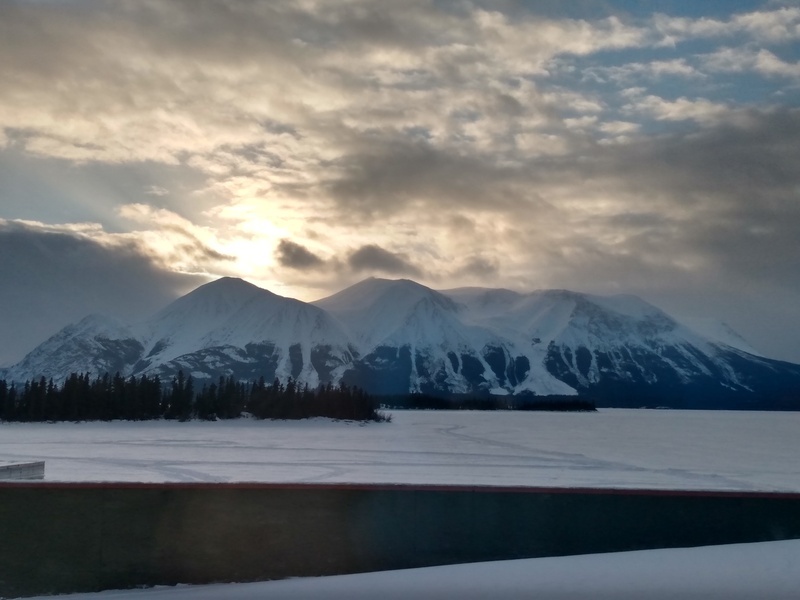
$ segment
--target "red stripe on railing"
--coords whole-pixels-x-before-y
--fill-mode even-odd
[[[410,492],[454,492],[577,495],[661,496],[670,497],[719,497],[742,498],[767,498],[800,500],[800,492],[768,491],[656,489],[630,488],[541,487],[517,486],[465,485],[365,483],[280,483],[258,482],[59,482],[37,481],[2,481],[0,489],[18,489],[22,488],[48,490],[114,489],[190,490],[218,489],[235,490],[320,491],[334,490],[339,491],[387,491]]]

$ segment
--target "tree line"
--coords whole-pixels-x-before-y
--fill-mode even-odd
[[[376,402],[366,392],[355,386],[325,384],[313,389],[290,378],[285,384],[276,378],[270,385],[262,378],[254,382],[239,381],[232,377],[222,377],[197,389],[193,378],[180,372],[169,381],[163,383],[158,375],[123,378],[119,373],[112,376],[108,373],[91,380],[90,373],[72,373],[60,386],[51,379],[28,380],[21,387],[0,379],[0,421],[28,422],[138,420],[170,419],[184,421],[195,419],[205,420],[232,419],[248,415],[261,419],[301,419],[319,416],[345,420],[380,421],[390,419],[378,411]]]

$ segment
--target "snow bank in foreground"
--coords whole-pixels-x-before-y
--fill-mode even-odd
[[[482,599],[534,598],[538,600],[590,599],[595,600],[665,600],[669,599],[796,600],[800,589],[800,540],[684,549],[656,550],[609,554],[505,561],[321,578],[288,580],[260,583],[179,587],[63,596],[69,600],[260,600],[295,600],[313,598],[344,600],[381,598],[381,600],[458,598],[463,600]]]

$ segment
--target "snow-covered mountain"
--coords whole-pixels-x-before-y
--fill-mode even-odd
[[[315,303],[341,321],[350,333],[362,358],[343,373],[344,380],[386,394],[401,394],[409,391],[431,393],[471,393],[486,391],[496,394],[507,394],[525,390],[540,394],[575,394],[575,390],[541,369],[532,377],[529,363],[508,340],[492,328],[468,320],[468,308],[444,294],[408,280],[388,280],[371,278]]]
[[[101,315],[89,315],[77,323],[69,325],[41,344],[5,373],[4,377],[12,380],[21,381],[42,377],[61,379],[73,372],[79,373],[88,372],[96,374],[122,372],[127,372],[143,352],[142,341],[132,328],[112,318]]]
[[[245,379],[256,379],[261,376],[299,379],[313,386],[338,377],[338,372],[353,361],[348,337],[339,323],[321,309],[294,299],[282,297],[238,279],[224,278],[205,285],[178,299],[145,322],[125,326],[109,319],[93,316],[64,329],[35,349],[18,364],[8,370],[7,377],[19,381],[43,376],[61,379],[73,372],[113,373],[118,371],[125,376],[147,373],[169,377],[181,370],[199,380],[231,375]]]
[[[585,395],[602,405],[623,406],[660,405],[702,407],[765,406],[795,406],[800,385],[800,366],[757,356],[731,331],[709,337],[681,323],[655,307],[634,296],[597,296],[556,289],[522,293],[500,289],[470,288],[436,291],[409,280],[369,279],[311,304],[279,296],[238,279],[224,278],[197,288],[142,323],[128,325],[94,315],[57,333],[8,370],[4,377],[17,381],[45,376],[61,380],[73,372],[174,375],[180,370],[201,382],[229,374],[241,379],[292,377],[311,386],[330,381],[358,385],[375,394],[486,394]]]
[[[153,371],[166,376],[181,369],[199,380],[221,374],[233,374],[240,378],[255,379],[261,376],[299,379],[313,387],[336,376],[353,358],[348,338],[340,324],[318,307],[293,299],[282,297],[238,279],[224,278],[203,286],[172,303],[142,326],[145,351],[133,368],[134,373]]]
[[[661,405],[717,407],[720,397],[741,407],[767,396],[777,403],[793,402],[800,405],[800,366],[764,358],[746,350],[747,343],[728,328],[711,336],[703,336],[641,299],[631,295],[599,296],[560,290],[546,290],[523,294],[505,290],[465,288],[442,292],[463,305],[469,321],[491,329],[514,344],[520,355],[581,394],[596,398],[600,404],[619,406]]]
[[[680,319],[681,323],[687,326],[688,328],[709,339],[746,352],[753,355],[762,356],[761,352],[756,349],[746,340],[726,323],[718,319],[704,318],[684,318]]]

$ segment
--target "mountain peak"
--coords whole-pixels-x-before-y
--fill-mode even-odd
[[[313,303],[339,320],[351,333],[362,351],[366,352],[380,344],[396,343],[400,340],[418,345],[426,344],[430,335],[438,331],[443,323],[459,311],[459,306],[451,299],[441,293],[408,279],[389,279],[369,278],[353,285],[338,293]]]
[[[192,291],[189,295],[194,294],[199,292],[206,293],[212,292],[217,293],[223,292],[230,293],[251,293],[256,290],[263,291],[268,291],[240,278],[225,276],[202,285]]]
[[[455,310],[456,306],[453,301],[441,293],[409,279],[389,279],[370,277],[328,297],[315,301],[313,304],[333,313],[343,313],[362,311],[377,304],[390,304],[396,310],[413,305],[422,300],[429,299],[449,310]]]
[[[203,332],[220,326],[249,303],[259,296],[277,298],[274,294],[238,278],[224,277],[201,286],[173,302],[153,317],[149,323],[149,336],[155,344],[164,339],[176,340],[183,338],[195,340],[199,332]]]
[[[229,277],[223,277],[201,286],[175,301],[163,310],[161,314],[168,314],[177,311],[184,312],[188,310],[204,312],[221,313],[234,311],[257,296],[264,296],[275,297],[275,294],[239,278]]]

